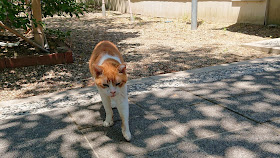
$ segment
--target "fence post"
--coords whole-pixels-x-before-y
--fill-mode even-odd
[[[191,30],[197,30],[197,0],[192,0],[191,11]]]
[[[106,17],[106,11],[105,4],[105,0],[102,0],[102,13],[103,17]]]
[[[134,20],[132,13],[131,5],[131,1],[129,0],[128,1],[128,5],[129,7],[130,19],[132,23]]]

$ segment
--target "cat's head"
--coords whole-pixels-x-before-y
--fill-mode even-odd
[[[110,97],[114,97],[118,95],[122,92],[121,89],[123,88],[127,81],[126,66],[125,64],[121,64],[117,66],[116,67],[108,65],[103,65],[99,66],[97,65],[93,65],[94,69],[95,84],[97,85],[102,92],[104,94],[105,94]]]

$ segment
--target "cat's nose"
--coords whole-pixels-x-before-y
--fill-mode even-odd
[[[114,94],[116,93],[116,91],[112,91],[109,93]]]

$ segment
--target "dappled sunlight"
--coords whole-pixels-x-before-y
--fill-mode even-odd
[[[208,137],[212,137],[209,139],[215,139],[219,138],[219,137],[218,133],[212,130],[200,128],[196,128],[198,129],[194,129],[194,134],[196,135],[197,139],[207,138]]]
[[[235,147],[231,147],[227,149],[226,148],[225,155],[226,157],[233,158],[239,158],[243,157],[250,158],[256,158],[258,157],[254,152],[247,149],[243,147],[239,146],[233,146]]]
[[[163,86],[160,90],[155,91],[136,96],[133,96],[129,99],[143,108],[156,117],[162,123],[170,129],[167,131],[173,133],[188,140],[193,140],[196,145],[212,156],[219,157],[239,157],[243,155],[250,157],[263,157],[260,155],[267,155],[280,154],[274,151],[279,145],[280,139],[279,134],[272,128],[258,124],[259,120],[263,122],[274,119],[279,118],[279,79],[274,77],[277,73],[270,71],[266,72],[237,76],[227,79],[196,84],[190,84],[181,88],[184,92],[178,89],[163,87],[170,82],[174,82],[170,76],[166,77],[164,75],[158,77]],[[176,82],[183,82],[187,83],[188,79],[180,78]],[[212,147],[213,145],[219,147]]]
[[[132,138],[131,142],[126,142],[122,135],[121,128],[121,120],[116,108],[114,111],[114,125],[110,127],[103,127],[103,121],[105,117],[105,112],[101,102],[95,100],[94,104],[85,100],[95,98],[90,95],[83,96],[84,92],[92,91],[92,89],[74,93],[69,91],[66,98],[64,93],[59,94],[48,102],[59,103],[59,99],[69,100],[70,107],[40,114],[23,116],[13,120],[3,120],[0,124],[0,140],[4,147],[0,150],[2,155],[15,154],[22,152],[27,155],[36,155],[37,151],[26,151],[26,149],[35,147],[44,156],[51,152],[57,153],[61,156],[68,157],[69,153],[77,157],[97,156],[104,157],[118,157],[137,156],[148,157],[154,154],[159,155],[164,154],[171,155],[182,154],[205,157],[209,156],[218,157],[266,157],[270,156],[275,157],[279,156],[278,147],[279,149],[280,135],[272,126],[278,127],[279,113],[279,101],[278,78],[264,76],[275,76],[269,72],[261,74],[252,74],[245,76],[238,76],[227,79],[188,85],[180,88],[160,87],[156,90],[129,96],[130,107],[130,127]],[[76,99],[77,103],[71,101],[71,95],[80,97]],[[168,83],[172,80],[161,80]],[[257,89],[250,87],[256,85]],[[21,144],[23,140],[27,144]],[[13,134],[18,134],[15,138]]]
[[[132,145],[127,143],[123,143],[125,144],[122,144],[119,146],[120,150],[129,155],[141,154],[145,154],[149,152],[146,150],[146,149],[142,147],[138,147],[137,145]]]
[[[205,116],[208,117],[220,118],[225,117],[223,113],[223,110],[225,110],[221,107],[217,106],[213,107],[215,106],[200,106],[197,108],[195,108],[199,111]]]
[[[174,143],[178,140],[178,136],[170,134],[165,134],[167,135],[157,135],[150,138],[145,139],[145,143],[147,144],[147,148],[150,150],[158,149],[159,148],[163,146],[163,144],[170,144]]]
[[[102,118],[102,120],[105,119],[105,115],[104,110],[100,103],[97,104],[85,106],[82,106],[75,110],[75,109],[70,110],[70,114],[73,119],[73,121],[77,123],[80,129],[93,148],[94,148],[97,154],[101,154],[105,157],[119,157],[117,156],[124,157],[125,155],[146,154],[150,151],[164,147],[176,142],[180,141],[180,137],[173,133],[160,122],[156,120],[158,119],[154,115],[148,112],[144,112],[141,108],[133,104],[130,104],[130,124],[133,135],[133,137],[130,143],[125,141],[121,133],[121,122],[117,110],[113,109],[115,124],[111,127],[106,128],[102,126],[102,121],[98,121]],[[94,116],[90,117],[85,118],[85,116]]]
[[[201,120],[192,120],[187,123],[193,128],[201,128],[209,126],[215,126],[219,125],[217,121],[209,120],[203,120],[199,119]]]
[[[82,146],[78,145],[86,142],[78,130],[76,125],[69,121],[69,117],[66,111],[61,110],[59,111],[50,112],[34,115],[29,115],[21,117],[16,118],[12,120],[5,120],[1,121],[1,126],[0,133],[3,133],[0,137],[0,141],[3,148],[1,148],[0,153],[1,157],[8,157],[14,155],[11,157],[18,157],[19,152],[21,156],[42,157],[47,157],[53,154],[63,157],[64,156],[68,157],[70,153],[70,155],[78,157],[84,155],[89,155],[91,150],[89,146]],[[83,151],[83,153],[79,152]]]
[[[254,111],[252,112],[270,112],[273,108],[273,106],[271,104],[263,102],[259,102],[252,105],[252,106],[247,109]]]
[[[224,133],[220,135],[217,138],[216,136],[203,139],[195,141],[195,143],[208,153],[213,156],[232,157],[252,157],[250,156],[257,157],[278,157],[276,153],[275,152],[271,152],[263,148],[264,145],[267,145],[267,143],[278,145],[280,136],[276,133],[272,131],[264,131],[261,129],[256,129],[261,127],[258,126],[247,129],[245,129],[237,131],[233,131],[228,133]],[[262,137],[266,137],[267,138],[262,138]],[[258,134],[262,133],[262,135]]]
[[[252,81],[250,82],[246,81],[242,81],[244,82],[235,82],[232,86],[239,89],[249,90],[253,89],[251,90],[257,91],[261,90],[263,88],[268,88],[270,87],[266,87],[262,85],[254,85],[256,84]]]
[[[280,102],[280,98],[278,94],[277,96],[277,94],[268,92],[269,93],[264,93],[264,95],[263,93],[264,97],[268,98],[268,102],[274,101],[275,102]]]
[[[209,137],[214,137],[219,135],[219,133],[231,131],[251,126],[251,122],[233,113],[232,114],[228,111],[221,107],[210,103],[205,104],[204,102],[198,104],[192,105],[194,100],[201,101],[197,96],[197,98],[186,92],[175,90],[170,96],[170,89],[163,89],[163,90],[152,92],[154,93],[140,95],[141,101],[139,99],[132,97],[131,100],[138,100],[137,104],[141,105],[153,115],[159,119],[163,124],[170,128],[169,131],[174,133],[180,136],[185,137],[191,140],[201,139]],[[157,102],[150,102],[151,98],[156,98]],[[174,98],[174,101],[171,96],[177,96],[175,95],[181,96],[178,98]],[[170,115],[169,113],[174,114],[176,115]],[[240,124],[239,121],[243,121]],[[146,96],[146,99],[143,98]],[[182,101],[182,97],[184,98]],[[186,106],[191,105],[193,106]],[[168,113],[165,112],[168,111]]]
[[[280,156],[280,149],[279,151],[280,147],[280,144],[278,143],[264,143],[259,146],[263,149],[261,150],[263,150],[267,152],[270,152],[275,154],[279,154]]]
[[[254,128],[250,129],[249,128],[249,132],[244,132],[247,134],[242,137],[241,138],[245,139],[253,143],[271,142],[275,142],[276,143],[280,141],[280,135],[276,133],[275,132],[273,129],[267,127],[267,126],[261,125],[263,126],[258,126]]]
[[[243,121],[233,118],[223,118],[220,122],[220,126],[227,131],[233,131],[237,129],[241,129],[245,127],[251,127],[252,125],[252,123],[247,121],[248,120],[243,120]]]
[[[169,126],[167,127],[171,127],[170,128],[169,132],[173,132],[178,135],[183,136],[185,136],[181,134],[188,133],[191,129],[191,127],[187,126],[186,126],[183,124],[179,123],[175,121],[171,121],[167,122],[164,122],[164,125]]]

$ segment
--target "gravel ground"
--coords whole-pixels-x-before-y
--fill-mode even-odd
[[[90,86],[94,85],[93,84],[88,68],[88,60],[95,45],[102,40],[109,40],[115,43],[121,51],[127,64],[129,78],[132,79],[185,70],[210,66],[276,55],[277,54],[269,54],[240,46],[241,44],[256,41],[273,38],[280,37],[280,28],[270,28],[259,25],[245,24],[240,24],[210,23],[201,21],[198,30],[194,31],[190,31],[190,23],[182,19],[175,19],[155,18],[143,16],[136,16],[136,20],[133,23],[129,21],[129,15],[115,12],[108,12],[105,20],[100,13],[88,13],[79,18],[61,17],[54,17],[45,19],[48,28],[59,29],[67,31],[71,30],[72,49],[74,53],[75,62],[71,64],[48,66],[36,66],[12,69],[6,69],[0,72],[0,101],[22,98],[31,96],[47,94],[51,92],[63,91],[69,89]]]
[[[256,60],[248,62],[241,62],[220,66],[215,66],[187,71],[183,71],[148,77],[128,81],[128,92],[129,98],[134,95],[137,95],[145,93],[149,93],[152,91],[157,91],[169,88],[187,87],[189,88],[198,86],[201,83],[214,83],[216,86],[220,84],[221,88],[224,92],[231,91],[237,87],[224,86],[237,79],[235,78],[242,76],[249,78],[250,75],[254,75],[267,74],[267,72],[279,72],[280,68],[280,56],[275,56],[273,57],[263,58],[260,60]],[[6,101],[0,102],[1,111],[0,116],[0,120],[5,119],[10,119],[30,114],[40,113],[61,108],[68,108],[80,106],[85,106],[102,101],[95,87],[87,87],[85,88],[79,88],[67,91],[32,97],[26,99]]]

